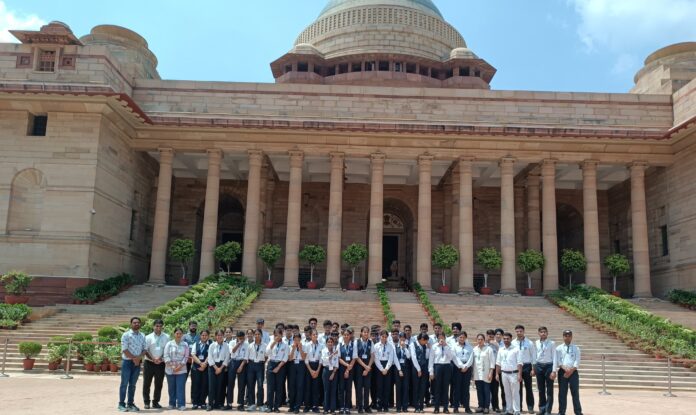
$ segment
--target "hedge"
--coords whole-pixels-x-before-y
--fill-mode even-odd
[[[379,299],[386,322],[386,327],[387,331],[390,331],[393,325],[393,321],[395,317],[390,305],[389,298],[386,291],[384,284],[380,283],[376,285]]]
[[[129,274],[123,273],[119,275],[87,286],[78,288],[74,291],[73,296],[74,300],[81,302],[95,302],[105,297],[116,295],[126,287],[134,283],[134,277]]]
[[[452,332],[451,327],[445,324],[439,313],[435,307],[430,300],[429,296],[417,281],[413,286],[414,292],[416,296],[419,300],[422,305],[427,311],[433,323],[438,323],[441,325],[446,336],[451,336]]]
[[[32,309],[24,304],[0,304],[0,328],[14,329],[22,323],[31,313]]]
[[[696,292],[692,291],[688,291],[675,289],[670,291],[668,295],[669,300],[674,303],[691,309],[696,311]]]

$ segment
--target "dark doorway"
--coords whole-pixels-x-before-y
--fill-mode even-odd
[[[383,277],[389,280],[399,280],[399,273],[397,269],[396,275],[392,276],[391,266],[395,261],[398,265],[399,255],[399,235],[383,235],[382,254],[382,273]]]
[[[243,244],[243,233],[239,232],[223,232],[221,235],[221,244],[232,241],[237,242],[241,245]],[[230,267],[230,272],[241,272],[241,254],[236,262],[232,263]],[[221,269],[225,269],[225,265],[222,263],[217,264]]]

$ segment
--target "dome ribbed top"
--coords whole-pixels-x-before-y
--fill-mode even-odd
[[[320,14],[319,18],[329,14],[356,7],[370,5],[401,6],[415,9],[443,18],[442,14],[431,0],[330,0]]]

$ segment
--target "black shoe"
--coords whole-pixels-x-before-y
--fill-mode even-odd
[[[444,414],[448,414],[451,412],[447,409],[444,409],[443,412]]]
[[[208,405],[206,409],[206,411],[213,411],[213,407],[209,405]]]
[[[439,414],[440,412],[439,408],[435,408],[437,409],[434,409],[433,413],[435,414]]]
[[[136,405],[132,404],[128,404],[127,408],[129,412],[139,412],[140,410]]]
[[[458,408],[454,408],[453,411],[453,413],[459,413],[459,412]]]
[[[473,412],[471,409],[467,408],[466,410],[465,408],[465,413],[470,414],[474,413]]]
[[[162,406],[158,403],[153,403],[152,406],[153,409],[162,409]],[[147,410],[147,405],[146,408]]]
[[[149,403],[145,403],[144,405],[144,409],[150,409],[150,405]]]
[[[369,408],[365,409],[365,413],[369,413],[368,414],[372,413],[372,409],[368,407]]]
[[[128,410],[125,404],[119,404],[118,406],[118,410],[121,412],[128,412]]]

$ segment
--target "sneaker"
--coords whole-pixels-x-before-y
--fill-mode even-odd
[[[158,403],[153,403],[152,406],[153,409],[162,409],[162,406]],[[147,406],[144,407],[147,409]]]
[[[128,411],[133,412],[139,412],[140,410],[136,405],[132,404],[128,404]]]
[[[128,412],[128,409],[125,404],[119,404],[118,406],[118,410],[121,412]]]
[[[149,403],[145,403],[144,405],[144,409],[150,409],[150,405]]]
[[[177,409],[180,411],[185,411],[188,409],[184,406],[181,406]]]
[[[174,410],[175,408],[175,406],[171,405],[167,406],[167,409],[170,410]]]
[[[246,410],[249,412],[257,411],[256,410],[257,408],[255,404],[252,404],[248,406]]]

